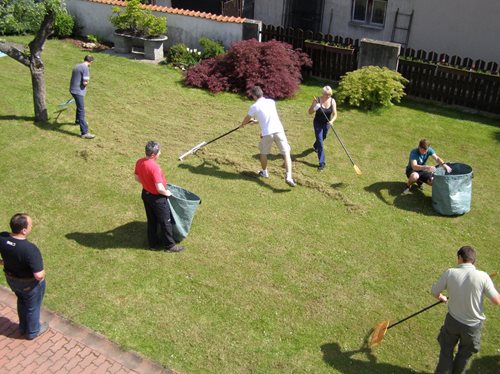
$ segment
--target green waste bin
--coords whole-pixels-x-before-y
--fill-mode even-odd
[[[471,207],[472,182],[473,174],[471,166],[461,163],[447,163],[452,169],[452,173],[446,173],[445,169],[441,167],[437,168],[434,174],[434,178],[432,186],[432,205],[435,211],[442,215],[450,216],[455,215],[461,215],[470,211]]]
[[[197,195],[178,186],[167,183],[167,188],[172,194],[168,200],[171,212],[173,223],[173,232],[174,240],[178,243],[185,239],[189,232],[197,207],[201,203],[201,199]]]

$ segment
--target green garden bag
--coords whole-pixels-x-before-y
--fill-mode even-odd
[[[471,207],[472,182],[473,174],[471,166],[460,163],[446,163],[452,168],[452,172],[448,173],[441,167],[436,169],[432,186],[432,205],[435,211],[442,215],[450,216],[455,215],[461,215],[470,211]]]
[[[201,200],[197,195],[178,186],[171,184],[167,184],[167,189],[173,194],[168,199],[169,204],[173,221],[173,232],[174,240],[178,243],[185,239],[188,234],[196,211],[198,206],[201,202]]]

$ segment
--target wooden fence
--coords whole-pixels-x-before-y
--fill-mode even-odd
[[[469,58],[463,59],[457,56],[451,56],[421,50],[417,51],[409,48],[402,48],[400,56],[398,70],[404,77],[410,81],[405,90],[408,95],[427,99],[453,105],[458,105],[473,108],[479,110],[500,114],[500,75],[499,64],[492,62],[487,63],[481,60],[474,61]],[[273,39],[291,44],[295,48],[300,48],[310,56],[314,65],[310,68],[305,68],[303,72],[304,77],[314,76],[328,80],[338,81],[342,75],[357,68],[357,61],[359,46],[359,40],[295,29],[263,25],[261,34],[263,42]]]
[[[408,95],[438,101],[446,104],[463,106],[494,113],[500,114],[500,77],[498,64],[493,62],[487,63],[481,60],[462,59],[457,56],[450,57],[444,54],[439,55],[434,52],[416,51],[412,49],[402,49],[400,56],[398,70],[404,77],[410,81],[405,90]]]
[[[359,40],[334,36],[330,34],[315,33],[311,31],[305,31],[298,29],[278,27],[263,25],[261,34],[263,42],[273,39],[291,44],[295,48],[300,48],[310,56],[313,61],[313,66],[310,68],[305,68],[303,72],[304,77],[308,77],[313,76],[334,81],[338,81],[342,75],[357,68],[357,55],[359,48]]]

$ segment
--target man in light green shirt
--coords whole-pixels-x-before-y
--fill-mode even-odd
[[[483,300],[485,295],[493,304],[500,305],[500,296],[488,274],[475,268],[476,252],[471,246],[464,246],[457,251],[458,266],[445,271],[432,287],[431,293],[440,301],[448,303],[448,312],[438,337],[438,341],[441,348],[438,364],[435,373],[442,374],[455,374],[464,373],[469,358],[480,349],[481,328],[482,322],[486,319],[483,309]],[[453,356],[455,346],[460,342],[456,356]],[[444,290],[448,290],[448,298],[442,294]]]

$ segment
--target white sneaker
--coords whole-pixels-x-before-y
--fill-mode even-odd
[[[261,170],[258,172],[258,176],[265,178],[269,178],[269,175],[267,170]]]
[[[407,195],[411,193],[410,191],[410,187],[406,187],[402,193],[400,194],[403,195]]]
[[[294,187],[296,186],[296,182],[291,178],[287,179],[286,177],[285,181],[290,187]]]
[[[90,133],[85,133],[87,134],[83,134],[82,133],[81,138],[86,139],[91,139],[95,138],[95,135],[94,135]]]

